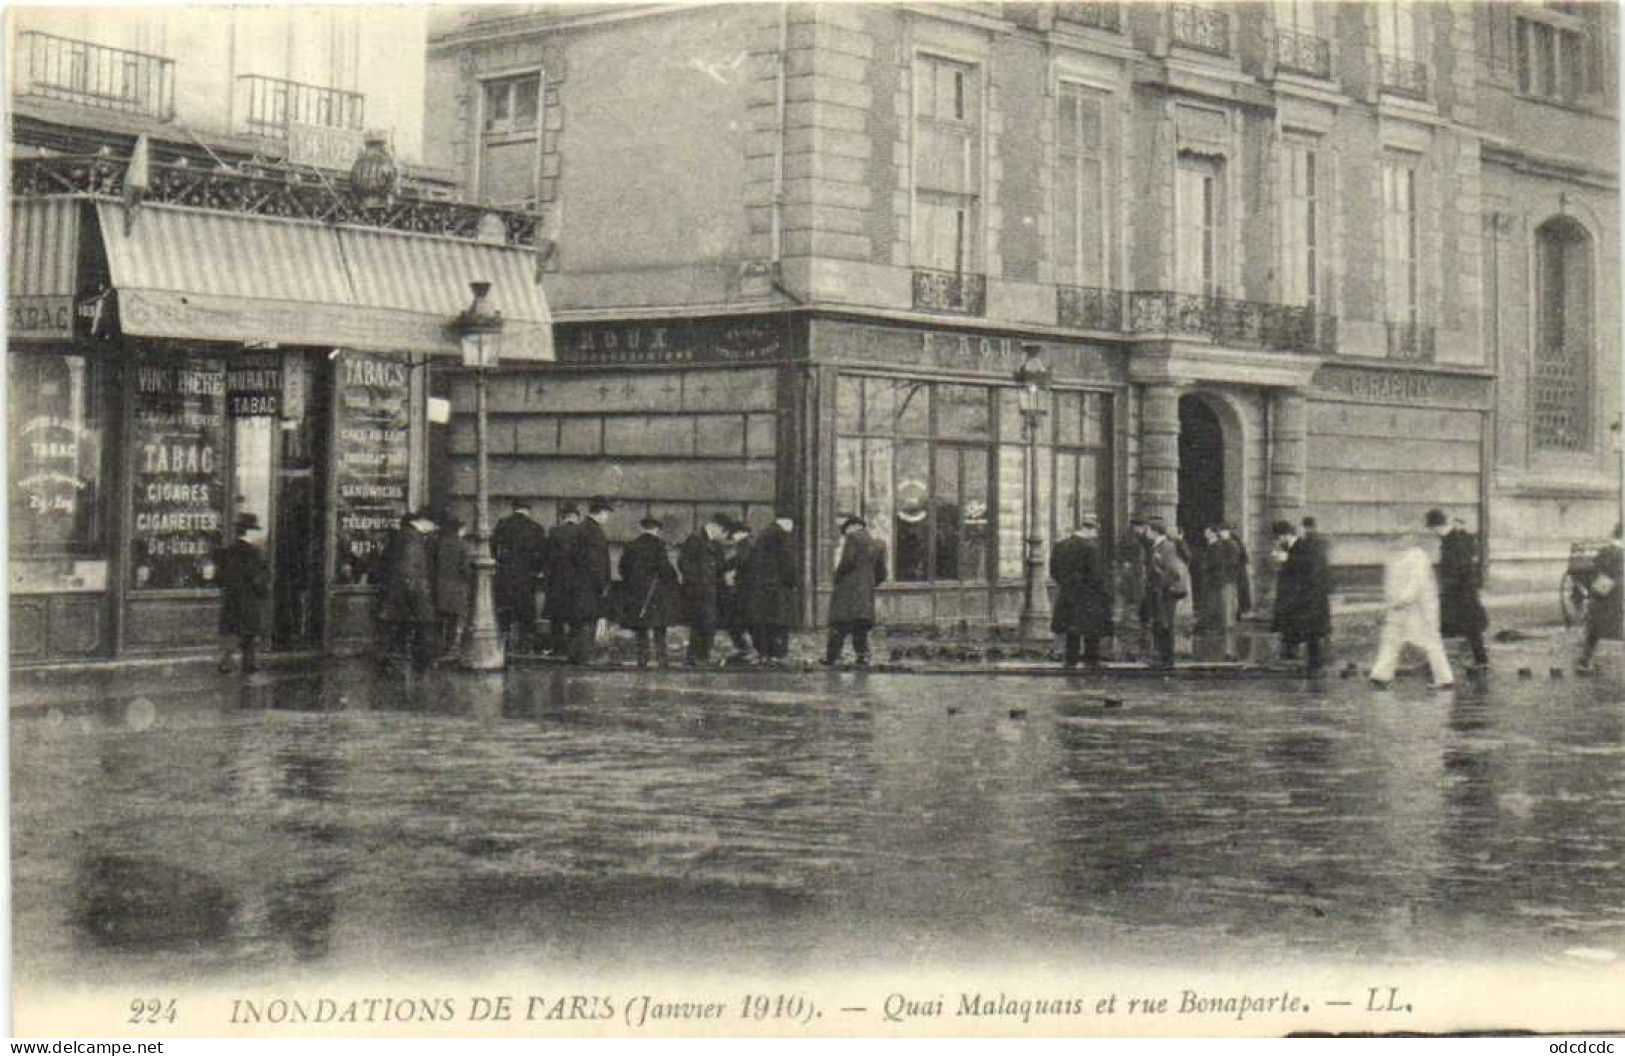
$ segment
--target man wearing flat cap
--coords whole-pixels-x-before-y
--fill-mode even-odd
[[[660,519],[650,516],[640,520],[640,534],[623,550],[618,569],[621,582],[619,624],[635,633],[638,667],[647,667],[650,659],[650,639],[652,631],[655,658],[659,667],[668,667],[667,631],[675,613],[679,578],[668,557]]]
[[[566,614],[571,623],[570,661],[579,665],[591,664],[597,657],[597,622],[605,613],[605,604],[611,581],[609,548],[604,526],[613,507],[607,499],[596,496],[589,504],[587,517],[581,524],[573,542],[570,576],[570,590],[565,600]]]
[[[797,565],[792,543],[793,512],[781,507],[772,523],[758,533],[739,569],[738,580],[753,641],[761,660],[769,666],[780,666],[788,655],[790,627],[793,623],[798,582]]]
[[[573,629],[567,602],[572,593],[572,584],[574,549],[580,528],[581,514],[575,502],[563,502],[558,511],[560,522],[551,532],[546,558],[546,592],[543,614],[549,622],[550,636],[549,652],[556,657],[568,657]]]
[[[1098,670],[1101,662],[1100,640],[1113,634],[1112,595],[1109,583],[1109,565],[1101,554],[1098,542],[1099,522],[1093,515],[1082,516],[1071,533],[1052,548],[1049,565],[1050,576],[1058,585],[1051,625],[1052,631],[1064,638],[1064,667],[1071,669],[1078,665],[1081,639],[1084,665],[1091,670]]]
[[[876,588],[887,579],[887,556],[884,544],[869,534],[865,520],[858,516],[847,516],[841,526],[842,539],[834,573],[829,619],[829,629],[823,665],[833,666],[839,661],[846,639],[852,639],[858,666],[866,666],[870,659],[869,631],[874,627],[876,614],[875,603]]]

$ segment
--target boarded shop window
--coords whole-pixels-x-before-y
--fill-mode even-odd
[[[190,354],[147,358],[133,366],[135,403],[132,433],[134,465],[130,563],[133,585],[139,589],[205,589],[214,585],[213,551],[223,542],[223,516],[226,461],[224,455],[226,381],[225,362],[221,358]]]
[[[8,527],[12,551],[21,554],[99,554],[104,546],[103,473],[105,380],[102,366],[82,356],[13,352],[9,357],[10,494]]]
[[[1571,219],[1559,217],[1546,222],[1536,232],[1537,341],[1534,360],[1534,441],[1537,448],[1576,451],[1587,450],[1591,442],[1590,400],[1592,285],[1590,262],[1590,242],[1583,228]]]

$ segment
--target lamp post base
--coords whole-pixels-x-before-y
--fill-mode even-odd
[[[1019,637],[1025,641],[1049,641],[1053,636],[1051,625],[1052,613],[1043,568],[1043,559],[1038,555],[1043,543],[1039,538],[1028,538],[1027,545],[1026,576],[1024,586],[1023,604],[1018,627]]]
[[[493,589],[495,562],[489,555],[487,542],[483,539],[478,542],[478,551],[472,562],[474,573],[474,605],[469,631],[462,651],[460,667],[470,671],[500,671],[506,668],[505,645],[495,617],[493,597]]]

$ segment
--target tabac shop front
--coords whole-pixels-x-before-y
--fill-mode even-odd
[[[136,209],[78,196],[13,198],[8,299],[10,657],[14,664],[196,653],[213,648],[218,609],[212,556],[239,513],[253,513],[266,528],[272,587],[266,624],[273,649],[337,651],[369,641],[377,555],[403,512],[424,500],[427,367],[434,357],[458,351],[449,323],[468,302],[468,281],[491,281],[509,320],[508,352],[537,359],[551,358],[550,327],[531,252],[483,243],[156,205]]]

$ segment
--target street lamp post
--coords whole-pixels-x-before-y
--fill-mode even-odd
[[[1019,405],[1027,442],[1028,496],[1026,551],[1023,603],[1019,624],[1019,635],[1027,641],[1048,639],[1051,635],[1050,621],[1051,611],[1044,571],[1043,539],[1040,526],[1038,439],[1040,427],[1046,411],[1044,403],[1050,385],[1050,372],[1042,357],[1042,345],[1028,342],[1022,346],[1024,358],[1015,375],[1019,387]]]
[[[504,642],[494,614],[493,585],[495,564],[490,545],[491,530],[488,455],[487,372],[499,363],[504,321],[489,295],[490,282],[470,282],[474,298],[470,306],[457,317],[455,328],[460,337],[463,365],[474,373],[476,401],[477,490],[473,564],[474,594],[470,628],[461,653],[461,667],[473,671],[499,671],[505,667]]]

